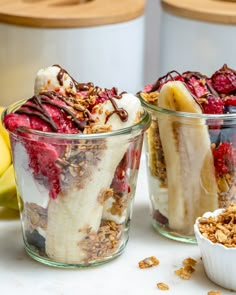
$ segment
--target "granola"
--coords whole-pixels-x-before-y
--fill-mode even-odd
[[[157,177],[160,182],[160,186],[164,188],[168,187],[167,186],[167,175],[165,159],[160,137],[159,131],[158,124],[156,120],[153,120],[152,123],[147,132],[148,143],[149,153],[149,163],[150,169],[152,176]]]
[[[44,230],[46,230],[47,226],[47,209],[44,208],[40,206],[35,203],[31,203],[27,202],[24,205],[23,216],[25,223],[26,230],[28,230],[32,233],[35,229],[40,228]]]
[[[236,247],[236,205],[234,204],[230,204],[224,211],[217,216],[215,217],[209,216],[211,217],[205,217],[199,218],[199,225],[198,225],[200,233],[209,240],[214,243],[218,243],[224,245],[225,247],[232,248]]]
[[[191,278],[192,274],[195,270],[195,268],[194,268],[197,262],[197,261],[191,258],[187,258],[182,261],[183,267],[180,268],[176,270],[175,269],[175,274],[181,278],[185,280],[187,280]]]
[[[167,290],[169,290],[169,286],[167,284],[160,282],[161,283],[157,283],[157,288],[164,291]]]
[[[221,293],[222,292],[213,290],[211,291],[210,291],[206,294],[211,295],[221,295]]]
[[[155,256],[152,256],[148,257],[142,260],[138,263],[139,267],[139,268],[143,269],[148,268],[159,265],[160,262],[159,261]]]
[[[84,229],[86,235],[85,239],[79,242],[78,246],[82,248],[83,250],[87,252],[87,257],[85,263],[90,261],[99,261],[104,259],[104,258],[113,254],[117,251],[122,241],[121,239],[124,226],[117,224],[113,221],[107,220],[103,220],[99,229],[97,232],[93,230],[89,227]]]

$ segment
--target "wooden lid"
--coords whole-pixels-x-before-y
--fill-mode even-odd
[[[188,18],[211,22],[221,23],[228,24],[236,24],[236,0],[183,0],[179,1],[173,0],[162,0],[162,5],[165,10],[175,15]]]
[[[0,22],[33,27],[63,28],[74,27],[83,27],[103,25],[124,22],[134,19],[140,16],[144,13],[145,5],[145,0],[0,0]]]

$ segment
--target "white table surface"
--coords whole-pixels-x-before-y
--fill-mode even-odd
[[[100,295],[133,294],[145,294],[150,295],[154,294],[183,295],[202,295],[206,294],[211,290],[216,290],[221,291],[221,294],[236,294],[214,284],[206,277],[200,257],[200,253],[197,245],[187,244],[173,241],[163,237],[154,231],[150,223],[150,213],[144,159],[142,159],[138,182],[133,215],[130,232],[130,238],[124,253],[113,261],[103,265],[89,268],[68,270],[50,267],[35,261],[29,257],[24,251],[19,218],[15,218],[9,219],[5,218],[5,212],[0,210],[0,295],[10,294],[25,295],[31,294],[36,295],[63,295],[96,294]],[[198,260],[196,270],[189,280],[183,280],[174,274],[174,271],[182,266],[182,262],[186,257],[191,257]],[[159,265],[155,267],[147,269],[139,269],[138,262],[147,256],[156,256],[160,261]],[[169,285],[169,291],[161,291],[155,286],[159,282],[163,282]]]

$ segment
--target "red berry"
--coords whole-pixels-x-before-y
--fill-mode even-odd
[[[30,162],[29,167],[33,169],[33,173],[36,177],[40,175],[44,176],[47,183],[49,187],[49,196],[54,199],[55,199],[60,192],[61,192],[59,174],[60,176],[60,168],[57,166],[56,161],[58,157],[58,151],[52,145],[40,142],[35,143],[34,141],[26,141],[25,146],[29,155]]]
[[[202,106],[203,108],[203,112],[206,114],[222,114],[223,112],[224,104],[222,100],[219,96],[215,96],[210,94],[207,97],[206,103],[205,101]]]
[[[188,71],[188,72],[183,73],[184,79],[185,77],[185,82],[189,89],[197,98],[202,97],[209,93],[209,89],[207,88],[206,81],[206,77],[196,72],[192,72]]]
[[[167,74],[161,77],[153,84],[151,88],[148,92],[152,92],[158,90],[156,91],[160,91],[163,85],[170,81],[180,81],[184,82],[184,78],[181,74],[174,70],[167,73]]]
[[[236,151],[234,147],[228,142],[221,142],[220,145],[213,150],[214,163],[216,171],[219,175],[220,175],[231,172],[233,171],[236,163]]]
[[[145,85],[145,86],[143,91],[146,92],[150,92],[152,90],[153,84],[149,84]]]
[[[211,78],[213,88],[220,93],[224,94],[228,94],[231,93],[236,90],[236,71],[232,70],[234,69],[227,68],[229,67],[225,64],[223,67],[214,73]]]
[[[126,174],[128,167],[128,158],[127,153],[126,153],[120,162],[117,168],[116,169],[114,177],[112,181],[111,187],[117,192],[120,193],[129,193],[130,191],[130,187],[128,182],[127,173]]]
[[[227,106],[236,106],[236,96],[232,95],[229,96],[228,95],[224,101],[224,104]]]

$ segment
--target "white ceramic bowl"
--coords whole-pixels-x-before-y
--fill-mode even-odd
[[[225,288],[236,291],[236,248],[227,248],[221,244],[212,242],[201,234],[198,227],[200,216],[196,221],[194,225],[194,230],[196,237],[201,253],[205,271],[209,279],[215,283]],[[202,216],[207,218],[211,216],[216,216],[225,210],[223,209],[219,209],[213,212],[207,212]]]

